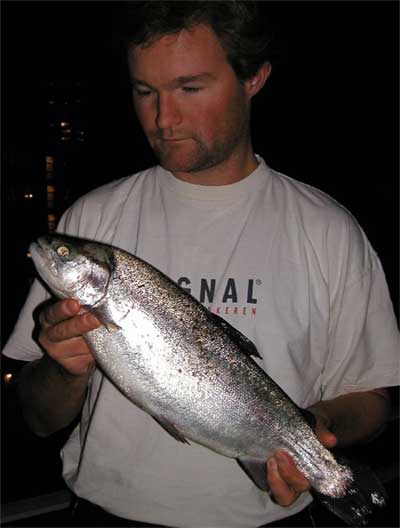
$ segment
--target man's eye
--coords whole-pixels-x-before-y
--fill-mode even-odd
[[[134,87],[134,91],[137,96],[141,97],[145,97],[151,95],[151,90],[141,89]]]
[[[193,86],[184,86],[182,90],[188,93],[194,93],[198,92],[202,89],[201,87]]]

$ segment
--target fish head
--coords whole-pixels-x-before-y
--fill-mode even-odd
[[[105,296],[113,268],[113,253],[111,247],[99,243],[58,234],[42,236],[35,242],[30,245],[30,250],[34,264],[41,278],[55,295],[60,298],[69,298],[76,299],[81,305],[94,306]]]

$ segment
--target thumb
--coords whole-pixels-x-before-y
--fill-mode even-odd
[[[335,435],[330,431],[328,421],[325,417],[321,416],[322,415],[315,414],[316,424],[314,429],[315,433],[320,441],[324,446],[328,448],[334,448],[337,444],[337,439]]]

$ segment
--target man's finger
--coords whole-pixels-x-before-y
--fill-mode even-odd
[[[56,324],[60,322],[70,318],[75,315],[79,312],[80,306],[78,302],[72,299],[65,299],[46,307],[40,314],[39,318],[41,325],[45,328]]]
[[[274,454],[275,458],[278,468],[279,473],[282,478],[290,488],[299,493],[301,493],[309,489],[310,487],[309,483],[305,476],[300,472],[292,458],[285,451],[279,450]]]
[[[93,314],[89,313],[75,316],[69,319],[65,320],[47,328],[45,332],[48,340],[56,343],[81,336],[85,333],[98,328],[101,324]]]
[[[316,428],[315,432],[317,435],[320,441],[326,448],[330,449],[336,446],[337,444],[337,439],[335,435],[329,431],[325,430],[319,430]]]
[[[267,478],[268,484],[270,489],[270,493],[273,500],[282,506],[288,506],[292,504],[298,497],[300,493],[295,490],[289,486],[287,482],[281,476],[279,471],[277,462],[275,457],[271,457],[267,462],[268,471]]]
[[[330,430],[330,425],[327,420],[327,419],[320,415],[316,414],[316,425],[314,431],[320,441],[324,446],[328,448],[332,448],[336,446],[337,442],[337,438]]]

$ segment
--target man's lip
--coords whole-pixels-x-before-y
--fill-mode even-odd
[[[174,142],[178,142],[183,141],[189,139],[187,138],[161,138],[159,139],[163,142],[169,142],[173,143]]]

